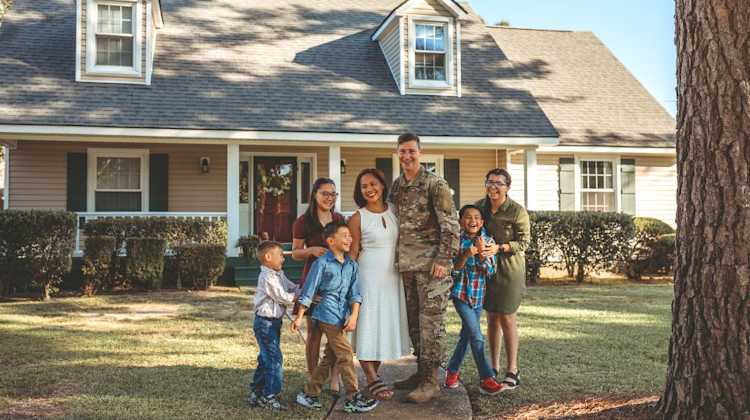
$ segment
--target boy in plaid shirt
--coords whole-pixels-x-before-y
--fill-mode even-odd
[[[483,228],[484,223],[481,210],[473,205],[465,205],[459,212],[461,230],[459,254],[454,258],[454,269],[453,273],[454,285],[451,291],[451,299],[462,321],[460,337],[448,365],[445,387],[455,389],[458,385],[460,367],[466,353],[467,347],[471,346],[473,356],[480,378],[480,392],[487,395],[495,395],[501,392],[503,387],[495,378],[491,367],[484,354],[484,338],[481,331],[480,323],[485,294],[486,280],[495,273],[496,267],[495,256],[484,248],[495,243],[492,237],[487,234]]]

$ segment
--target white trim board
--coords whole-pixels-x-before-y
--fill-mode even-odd
[[[4,150],[4,173],[3,208],[5,210],[9,209],[10,202],[9,198],[10,194],[10,152],[11,148],[6,145],[3,146]]]
[[[123,137],[108,140],[128,143],[157,142],[161,139],[169,139],[173,141],[181,139],[195,139],[197,143],[227,144],[248,141],[277,141],[307,143],[315,142],[323,144],[337,143],[349,147],[360,143],[370,147],[386,145],[395,147],[398,134],[374,134],[354,133],[283,131],[227,130],[109,127],[36,125],[0,125],[0,141],[6,134],[14,140],[22,139],[17,135],[27,135],[50,136],[45,138],[35,138],[39,140],[66,141],[108,141],[105,137]],[[438,145],[455,145],[466,148],[488,146],[530,146],[556,145],[560,140],[556,137],[500,137],[452,136],[426,136],[420,136],[422,143]],[[78,136],[98,137],[95,139],[84,139]],[[77,136],[74,138],[66,138],[66,136]]]
[[[604,146],[553,146],[541,145],[538,150],[539,153],[582,153],[605,154],[632,155],[676,155],[676,148],[669,148],[661,147],[657,148],[641,147],[626,147]]]
[[[419,3],[423,2],[425,0],[409,0],[391,12],[387,19],[382,22],[370,38],[373,41],[377,41],[385,28],[387,28],[395,18],[399,18],[406,14]],[[468,18],[468,14],[463,11],[450,0],[436,0],[439,2],[445,7],[458,19],[463,20]]]

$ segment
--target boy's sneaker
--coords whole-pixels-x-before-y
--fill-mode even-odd
[[[520,372],[513,373],[509,371],[506,372],[504,380],[502,382],[503,387],[503,391],[508,391],[513,390],[517,388],[521,385],[520,378]]]
[[[346,401],[344,405],[343,410],[348,413],[361,413],[368,412],[372,410],[378,405],[378,401],[373,399],[364,397],[360,392],[357,392],[351,400]]]
[[[504,385],[500,383],[493,377],[488,377],[480,382],[480,393],[486,395],[496,395],[503,391]]]
[[[318,409],[322,408],[322,405],[319,400],[318,397],[310,396],[303,392],[299,392],[296,397],[296,403],[303,406],[307,408]]]
[[[247,398],[247,404],[251,407],[258,407],[259,403],[259,398],[255,391],[253,391],[255,390],[251,391]]]
[[[274,395],[275,396],[263,397],[258,397],[258,406],[264,408],[270,409],[274,411],[284,411],[288,409],[286,405],[281,403],[278,399],[278,397]]]
[[[448,371],[446,372],[445,387],[449,389],[454,389],[458,387],[459,385],[459,381],[460,373],[459,371],[455,372]]]

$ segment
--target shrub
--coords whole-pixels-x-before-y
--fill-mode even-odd
[[[44,300],[48,299],[50,295],[62,281],[64,275],[70,271],[75,238],[76,218],[74,213],[60,211],[24,210],[8,210],[0,212],[0,268],[3,293],[9,295],[19,286],[32,286],[40,288]]]
[[[628,261],[626,274],[632,279],[640,281],[643,275],[667,275],[672,273],[674,268],[676,252],[675,245],[675,233],[661,235],[650,243],[648,247],[644,247]]]
[[[526,279],[528,283],[534,284],[538,282],[541,268],[548,264],[549,259],[555,252],[555,242],[552,233],[554,230],[554,224],[559,221],[558,212],[530,211],[529,214],[531,226],[531,234],[529,246],[526,251]]]
[[[228,234],[226,222],[222,220],[211,221],[202,219],[182,219],[162,217],[152,218],[101,218],[88,221],[84,227],[85,235],[90,236],[106,235],[114,237],[119,249],[124,249],[126,238],[157,238],[167,240],[171,247],[194,243],[205,244],[220,244],[226,247]]]
[[[86,238],[83,265],[81,269],[83,276],[83,282],[82,291],[85,296],[92,296],[105,285],[110,275],[110,267],[115,249],[115,239],[110,236],[94,236]]]
[[[260,241],[257,235],[248,235],[246,236],[241,236],[236,243],[236,247],[241,247],[242,251],[244,257],[250,259],[255,259],[256,249],[260,242]]]
[[[157,290],[161,288],[162,279],[165,263],[164,256],[167,246],[167,241],[159,238],[128,238],[126,242],[127,244],[127,274],[130,281],[137,286],[150,290]]]
[[[664,261],[668,256],[665,254],[663,249],[656,250],[657,244],[662,236],[667,235],[674,234],[674,229],[669,225],[658,219],[652,218],[640,217],[634,219],[635,227],[635,236],[631,248],[629,257],[624,266],[624,273],[631,279],[639,280],[645,274],[657,274],[670,272],[673,262]]]
[[[225,266],[225,247],[221,245],[201,244],[190,244],[178,246],[174,248],[178,259],[179,273],[178,284],[182,283],[196,289],[204,290],[215,284],[218,279],[223,273]]]

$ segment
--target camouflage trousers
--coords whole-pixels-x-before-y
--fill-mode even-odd
[[[430,273],[425,271],[402,272],[404,286],[409,334],[418,360],[418,367],[420,371],[427,372],[432,368],[439,366],[443,358],[442,347],[442,339],[446,334],[444,319],[450,289],[452,282],[450,275],[440,279],[434,279]]]

